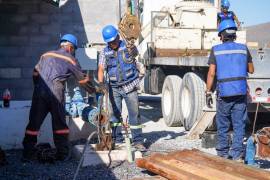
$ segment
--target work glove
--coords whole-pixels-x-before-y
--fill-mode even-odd
[[[83,80],[79,81],[80,86],[84,88],[87,92],[91,94],[95,92],[95,88],[92,82],[91,82],[89,77],[87,76],[85,76],[85,78]]]
[[[103,83],[97,83],[97,85],[95,87],[97,93],[99,93],[106,94],[107,92],[107,88],[105,84]]]
[[[136,58],[138,55],[138,51],[135,45],[133,44],[129,44],[131,45],[126,45],[129,55],[130,58]]]
[[[213,105],[212,107],[213,103],[212,92],[208,91],[206,91],[206,104],[208,108],[213,108]]]

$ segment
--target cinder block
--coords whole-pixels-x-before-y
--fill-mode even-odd
[[[39,26],[37,25],[23,25],[19,27],[19,33],[22,34],[26,34],[30,36],[31,35],[39,33]]]
[[[20,66],[18,67],[22,68],[28,68],[26,67],[32,68],[34,67],[38,60],[38,58],[24,57],[3,57],[5,58],[1,58],[0,65],[1,68],[12,68]]]
[[[12,89],[13,93],[14,91],[12,99],[15,100],[30,100],[32,99],[33,91],[34,87],[33,89],[33,85],[31,86],[27,87],[29,88],[21,89],[22,88],[16,89]]]
[[[48,36],[43,35],[37,36],[39,35],[34,35],[36,36],[31,36],[30,39],[30,45],[32,46],[36,45],[40,45],[49,44],[50,40],[49,40]]]
[[[33,68],[22,68],[22,78],[32,78],[33,70]]]
[[[0,10],[1,14],[13,14],[17,12],[19,8],[17,4],[13,4],[7,3],[9,4],[3,3],[2,3],[0,7]]]
[[[49,23],[49,16],[46,14],[32,14],[30,20],[31,18],[31,21],[36,23],[39,24],[45,24]]]
[[[6,47],[1,46],[0,49],[0,57],[17,57],[21,55],[22,55],[20,48],[14,46]]]
[[[21,23],[19,24],[24,23],[25,23],[29,21],[28,16],[24,15],[16,15],[12,17],[11,20],[13,23]]]
[[[32,77],[31,79],[29,78],[21,78],[19,79],[0,79],[0,81],[1,87],[14,89],[18,88],[19,89],[28,89],[26,88],[32,87]]]
[[[21,14],[29,14],[29,15],[33,13],[39,13],[39,4],[38,4],[33,1],[30,1],[32,2],[26,3],[20,4],[20,5],[18,9],[18,13]],[[41,3],[41,1],[38,2]]]
[[[9,42],[8,39],[8,37],[6,36],[0,36],[0,46],[7,46]]]
[[[40,42],[42,42],[43,46],[38,45],[38,37],[39,36],[35,37],[31,40],[30,46],[24,47],[22,47],[24,54],[24,55],[27,59],[29,57],[34,58],[38,61],[41,55],[46,52],[46,43],[44,42],[49,42],[49,39],[48,38],[44,40],[41,39]],[[43,36],[41,36],[41,38],[46,38]]]
[[[57,34],[57,32],[60,32],[60,24],[51,24],[47,25],[42,25],[41,28],[41,33],[44,34],[48,35],[52,34],[53,35]]]
[[[52,14],[50,17],[50,23],[54,23],[52,24],[58,23],[60,25],[67,23],[72,23],[70,22],[74,23],[73,18],[75,16],[70,17],[70,15],[63,15],[61,14],[57,15],[59,14],[55,15],[57,14]],[[81,23],[83,22],[81,21],[80,21]]]
[[[29,41],[29,37],[24,35],[25,36],[10,36],[9,39],[9,43],[13,45],[27,45]]]
[[[19,68],[0,68],[0,78],[21,78],[21,69]]]
[[[95,151],[94,149],[95,145],[93,143],[91,146],[87,146],[84,156],[83,162],[82,165],[83,167],[88,166],[93,166],[103,164],[109,164],[110,162],[117,161],[123,161],[127,160],[127,151],[125,147],[125,144],[122,145],[120,149],[116,150],[108,151]],[[73,154],[75,158],[79,160],[82,156],[84,145],[76,145],[73,149]]]
[[[87,123],[80,118],[72,118],[74,119],[70,119],[68,125],[70,129],[69,139],[70,141],[74,141],[80,139],[86,139],[90,134],[92,132],[96,129],[94,126],[88,123]]]

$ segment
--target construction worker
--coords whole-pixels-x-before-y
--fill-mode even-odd
[[[98,72],[98,79],[99,83],[104,83],[104,71],[106,70],[108,75],[109,81],[109,96],[112,107],[113,114],[111,118],[112,130],[112,136],[115,143],[123,143],[123,137],[121,132],[122,128],[121,124],[122,122],[121,111],[122,113],[122,99],[124,99],[126,103],[128,112],[128,118],[132,136],[132,140],[134,147],[140,150],[144,150],[144,147],[142,141],[143,140],[141,134],[142,130],[138,121],[139,108],[138,100],[137,87],[140,81],[139,73],[136,67],[136,60],[135,58],[138,54],[137,48],[135,46],[127,47],[124,41],[120,40],[119,34],[117,29],[111,25],[104,27],[102,31],[103,38],[107,45],[103,50],[100,55],[99,59]]]
[[[33,73],[34,89],[28,124],[26,128],[25,135],[23,142],[23,146],[24,148],[22,161],[27,162],[35,159],[34,155],[36,150],[35,146],[37,142],[37,137],[40,127],[48,113],[50,112],[52,117],[52,124],[54,143],[57,150],[55,157],[56,160],[62,160],[66,159],[69,153],[68,137],[69,129],[66,124],[64,102],[64,95],[65,83],[70,76],[72,75],[79,81],[80,85],[86,89],[89,93],[93,91],[89,79],[82,71],[75,57],[75,51],[77,48],[77,38],[71,34],[65,34],[60,41],[60,48],[57,50],[48,52],[42,55],[39,61],[35,67]]]
[[[222,12],[218,13],[217,17],[218,27],[220,23],[224,20],[230,19],[236,22],[238,26],[238,28],[239,28],[241,24],[238,19],[234,12],[232,11],[228,11],[230,7],[230,3],[229,0],[223,0],[221,3],[221,11]]]
[[[233,20],[225,20],[220,23],[219,29],[219,33],[222,43],[213,47],[210,54],[209,61],[209,68],[207,80],[206,99],[207,106],[211,108],[213,101],[211,92],[215,76],[217,79],[217,112],[216,116],[217,132],[217,144],[216,149],[218,156],[240,161],[244,152],[243,140],[245,132],[245,122],[247,118],[247,79],[248,73],[254,73],[254,68],[251,55],[246,45],[233,42],[236,38],[236,30],[237,28]],[[229,144],[229,132],[231,122],[233,129],[233,138],[231,148]]]

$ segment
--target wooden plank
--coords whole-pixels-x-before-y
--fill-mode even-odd
[[[210,124],[211,123],[212,123],[214,118],[216,114],[216,112],[215,111],[211,112],[206,111],[202,114],[201,118],[200,118],[195,122],[193,126],[189,132],[187,136],[188,139],[199,139],[201,134],[203,134],[203,133]]]
[[[202,152],[198,150],[185,150],[181,151],[178,151],[167,154],[161,154],[157,153],[153,154],[149,157],[141,159],[136,162],[137,166],[148,169],[150,171],[169,179],[205,179],[214,180],[218,179],[243,180],[256,180],[254,179],[270,180],[270,172],[269,172],[255,168],[239,163]]]
[[[180,180],[178,179],[185,180],[189,180],[193,179],[200,180],[205,180],[205,179],[187,172],[173,166],[165,164],[161,161],[157,160],[154,160],[156,159],[151,157],[149,158],[137,159],[136,161],[136,165],[141,168],[144,168],[154,173],[171,180]]]
[[[218,169],[207,167],[209,166],[201,165],[200,163],[196,162],[191,159],[189,160],[184,159],[186,158],[176,158],[176,157],[169,154],[170,155],[161,155],[155,158],[156,160],[161,159],[163,160],[165,164],[175,167],[190,173],[206,179],[217,180],[224,179],[222,178],[233,180],[245,180],[247,179],[245,176],[241,177],[232,175],[228,173],[224,173],[223,171],[217,170]]]
[[[155,51],[156,56],[159,57],[175,57],[192,56],[207,56],[209,52],[208,50],[204,50],[188,49],[162,49],[156,48]]]
[[[227,172],[232,174],[244,176],[248,179],[253,179],[270,180],[270,172],[260,169],[245,165],[244,164],[233,161],[209,154],[193,149],[195,150],[185,150],[171,153],[169,153],[175,155],[173,156],[178,158],[176,159],[187,158],[191,158],[193,161],[198,162],[205,165],[206,166],[213,167],[222,171]]]
[[[256,180],[253,178],[247,177],[246,175],[240,174],[233,171],[225,171],[221,168],[216,167],[216,164],[211,164],[211,166],[207,160],[205,163],[203,159],[199,160],[195,159],[193,155],[192,157],[189,152],[189,155],[185,155],[179,156],[179,154],[176,154],[172,155],[173,159],[175,159],[183,163],[185,163],[191,166],[192,170],[195,171],[196,169],[196,174],[202,177],[207,176],[207,179],[221,179],[240,180]]]
[[[140,177],[136,178],[136,177],[131,180],[168,180],[168,179],[161,176],[153,176],[151,177]]]

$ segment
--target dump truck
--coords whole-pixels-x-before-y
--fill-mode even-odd
[[[208,58],[210,53],[211,47],[221,42],[218,36],[217,27],[217,14],[220,10],[220,0],[145,0],[138,3],[138,14],[141,24],[141,35],[138,42],[138,47],[140,54],[139,60],[146,66],[147,72],[142,87],[143,92],[150,94],[162,94],[161,103],[163,117],[167,126],[184,126],[186,130],[190,130],[195,122],[202,116],[205,100],[206,78],[208,70]],[[250,49],[256,72],[248,77],[249,93],[248,95],[249,111],[255,111],[254,105],[260,102],[259,112],[268,111],[270,100],[270,72],[268,68],[270,65],[270,49]],[[237,32],[237,38],[236,42],[246,43],[246,30],[240,27]]]

